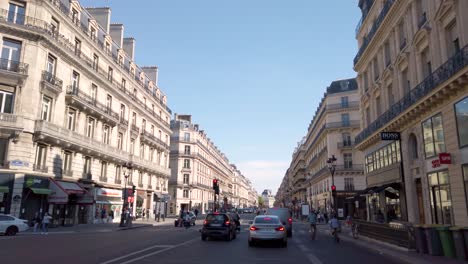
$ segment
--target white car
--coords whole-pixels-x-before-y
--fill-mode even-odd
[[[248,244],[250,247],[255,246],[256,242],[267,241],[275,241],[280,242],[282,247],[287,247],[287,231],[284,225],[280,221],[279,216],[271,215],[259,215],[261,216],[256,216],[249,229],[248,240]]]
[[[0,214],[0,234],[4,234],[10,236],[16,235],[16,233],[21,232],[23,232],[29,229],[28,222],[27,220],[21,219],[15,217],[10,215]]]

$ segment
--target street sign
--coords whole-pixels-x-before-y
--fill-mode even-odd
[[[439,153],[439,158],[440,164],[451,164],[451,157],[450,153]]]
[[[381,140],[400,140],[400,133],[398,132],[381,132]]]

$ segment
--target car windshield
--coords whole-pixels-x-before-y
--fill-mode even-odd
[[[276,217],[270,217],[266,216],[268,217],[259,217],[255,218],[255,224],[279,224],[279,219]]]

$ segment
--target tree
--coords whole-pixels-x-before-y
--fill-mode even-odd
[[[264,201],[262,196],[258,196],[258,205],[259,207],[263,207],[264,205]]]

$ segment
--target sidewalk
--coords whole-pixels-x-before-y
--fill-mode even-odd
[[[461,261],[447,257],[439,256],[433,256],[426,254],[420,254],[416,252],[384,242],[376,240],[360,235],[358,239],[353,239],[350,227],[346,227],[343,223],[342,227],[342,231],[340,234],[340,239],[346,242],[350,242],[362,247],[379,252],[381,254],[387,255],[397,259],[402,263],[415,264],[424,264],[428,263],[435,264],[456,264],[467,263],[462,261]],[[322,233],[330,234],[330,230],[328,225],[318,225],[317,230]]]
[[[156,226],[164,226],[173,225],[174,218],[167,218],[163,221],[158,222],[154,220],[143,220],[139,219],[134,221],[133,222],[131,227],[120,227],[118,222],[110,223],[84,224],[67,227],[60,226],[58,227],[49,228],[49,234],[59,234],[82,233],[98,233],[113,232],[133,229],[149,227]],[[40,235],[41,233],[39,228],[37,232],[33,232],[33,228],[30,228],[28,231],[17,234],[20,235]]]

